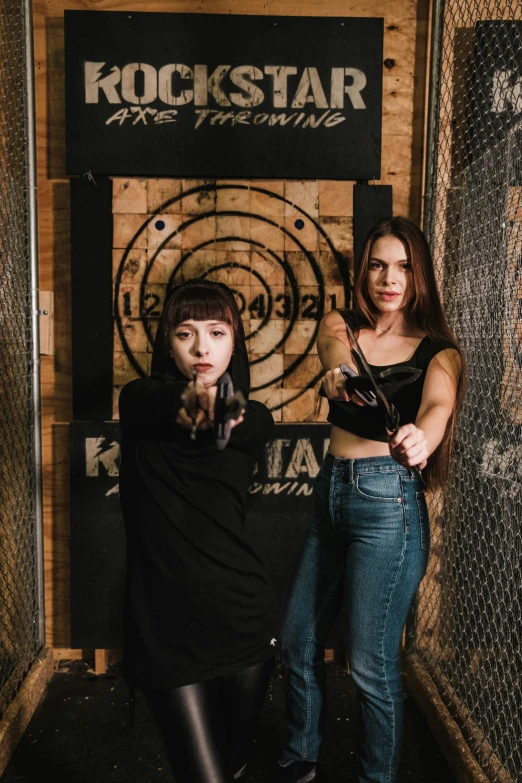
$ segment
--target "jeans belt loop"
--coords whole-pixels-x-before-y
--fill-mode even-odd
[[[354,461],[353,459],[349,459],[348,464],[348,474],[349,484],[353,484],[354,482]]]

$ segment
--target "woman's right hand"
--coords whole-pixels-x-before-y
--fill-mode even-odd
[[[350,401],[359,406],[364,406],[367,404],[355,393],[349,394],[346,389],[346,380],[339,367],[326,371],[323,378],[323,388],[328,399],[346,401]]]
[[[194,418],[197,430],[204,430],[210,428],[213,423],[213,416],[215,399],[218,386],[206,387],[199,381],[188,383],[182,395],[182,405],[178,411],[177,415],[176,422],[186,429],[192,429]]]
[[[186,429],[192,429],[193,425],[193,419],[195,418],[196,429],[201,430],[205,430],[211,428],[214,423],[214,410],[217,393],[217,385],[207,387],[197,380],[196,384],[189,382],[182,396],[182,406],[178,411],[176,422]],[[230,419],[230,425],[232,429],[243,422],[245,410],[243,409],[240,416],[236,419]]]

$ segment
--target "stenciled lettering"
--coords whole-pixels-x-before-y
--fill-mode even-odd
[[[98,477],[100,474],[100,465],[102,465],[107,476],[119,476],[119,465],[117,461],[120,457],[121,452],[119,442],[113,441],[105,448],[106,439],[103,437],[85,438],[85,451],[86,477]]]
[[[305,107],[307,103],[313,103],[317,108],[328,109],[328,103],[316,68],[309,67],[304,69],[295,95],[291,105],[292,108],[301,108]]]
[[[286,108],[288,104],[288,88],[287,84],[289,76],[297,74],[297,68],[293,66],[265,66],[264,70],[265,74],[273,77],[273,104],[274,108]]]
[[[296,443],[289,464],[285,473],[285,478],[297,478],[302,473],[307,473],[311,478],[315,478],[320,469],[311,443],[308,438],[299,438]]]
[[[176,76],[181,80],[194,80],[194,73],[192,69],[185,65],[179,64],[171,64],[162,67],[158,73],[158,95],[161,101],[171,106],[180,106],[190,103],[193,99],[194,95],[194,91],[189,89],[180,89],[178,93],[174,95],[173,84],[174,77]]]
[[[299,71],[296,66],[266,65],[264,69],[251,65],[219,65],[211,70],[206,64],[198,63],[191,67],[181,63],[166,64],[158,69],[148,63],[132,62],[120,67],[102,62],[86,61],[84,65],[85,99],[86,104],[97,104],[104,100],[111,104],[149,105],[157,100],[168,106],[185,106],[192,103],[196,107],[207,107],[213,104],[226,109],[233,105],[246,109],[252,109],[265,103],[276,109],[299,109],[342,110],[347,107],[359,110],[367,108],[362,93],[367,86],[367,77],[360,69],[348,67],[334,67],[330,69],[329,82],[323,80],[316,66],[306,66]],[[511,83],[509,71],[500,71],[494,78],[494,105],[501,107],[507,102],[518,106],[521,90],[519,82]]]
[[[85,99],[86,104],[97,104],[99,101],[99,91],[101,89],[109,103],[118,104],[122,102],[121,98],[116,89],[121,80],[121,70],[115,66],[107,70],[105,62],[84,62]]]
[[[330,115],[330,109],[318,116],[312,114],[307,116],[304,112],[288,114],[284,113],[276,114],[261,113],[255,114],[249,111],[236,112],[232,111],[225,112],[214,109],[196,109],[195,114],[197,115],[194,127],[196,129],[202,126],[206,121],[213,126],[222,126],[228,123],[232,125],[240,124],[245,125],[262,125],[266,123],[269,127],[286,126],[316,129],[321,126],[332,127],[340,123],[345,122],[347,118],[339,112]],[[121,111],[111,119],[117,119]]]
[[[367,83],[366,76],[361,70],[353,68],[332,68],[331,79],[330,104],[330,108],[344,109],[344,99],[345,93],[349,97],[354,109],[365,109],[366,105],[361,95]],[[346,77],[352,80],[346,85]]]
[[[251,108],[259,105],[263,102],[265,97],[263,91],[252,82],[263,79],[263,72],[258,68],[246,65],[234,68],[230,73],[230,81],[239,88],[241,92],[236,92],[230,93],[230,100],[235,104],[247,108]]]
[[[207,106],[209,93],[219,106],[229,107],[231,104],[222,88],[222,83],[224,78],[231,69],[231,65],[219,65],[208,77],[208,69],[206,65],[202,64],[197,64],[194,68],[194,104],[197,106]]]
[[[158,81],[156,69],[152,66],[144,63],[132,63],[125,66],[121,72],[121,94],[123,99],[131,104],[145,105],[153,102],[157,98],[158,92]],[[141,74],[143,82],[143,95],[137,95],[137,74]]]
[[[492,92],[491,111],[496,114],[504,112],[509,110],[515,113],[522,113],[522,83],[520,77],[514,75],[512,70],[508,69],[503,69],[494,71],[492,85]]]

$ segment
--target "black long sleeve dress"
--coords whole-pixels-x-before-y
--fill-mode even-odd
[[[223,675],[273,657],[277,646],[278,611],[275,595],[264,565],[253,547],[245,520],[245,498],[256,460],[273,432],[273,418],[263,403],[248,401],[244,422],[233,429],[228,446],[221,452],[216,449],[212,431],[198,432],[195,443],[190,440],[189,431],[174,423],[186,381],[160,344],[155,344],[152,377],[127,383],[120,396],[120,417],[122,433],[122,461],[120,475],[120,495],[127,536],[127,588],[124,647],[124,677],[130,686],[143,689],[169,689]],[[249,393],[249,372],[246,351],[243,345],[234,352],[229,368],[235,387]]]

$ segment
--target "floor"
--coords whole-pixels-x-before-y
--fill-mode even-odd
[[[49,686],[2,778],[2,783],[106,783],[168,783],[172,777],[145,704],[138,693],[134,728],[130,726],[128,716],[128,694],[119,666],[112,666],[105,675],[96,675],[86,661],[62,662]],[[346,783],[354,770],[356,742],[356,706],[353,682],[344,669],[332,662],[328,668],[329,715],[322,757],[324,783]],[[406,690],[405,735],[399,783],[456,783],[454,778],[439,750],[419,709]],[[264,711],[260,729],[244,783],[274,783],[281,736],[283,732],[283,693],[281,672],[276,670]]]

